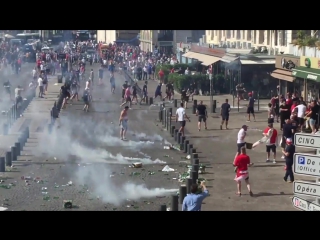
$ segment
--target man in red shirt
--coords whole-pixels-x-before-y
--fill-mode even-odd
[[[246,156],[246,148],[244,147],[243,146],[240,150],[240,155],[238,152],[236,155],[233,164],[236,168],[235,169],[236,175],[234,180],[237,182],[237,190],[238,190],[236,194],[239,196],[241,196],[241,182],[244,180],[246,182],[247,188],[249,192],[250,196],[254,196],[253,195],[249,181],[249,176],[248,167],[253,165],[254,164],[250,162],[250,158],[247,154]]]
[[[163,83],[164,77],[164,72],[161,68],[158,73],[160,82]]]
[[[266,146],[267,158],[266,162],[270,162],[270,151],[274,152],[273,153],[273,163],[276,163],[276,150],[278,134],[276,129],[273,128],[273,124],[271,123],[269,123],[267,128],[263,131],[263,135],[268,138],[266,142]]]

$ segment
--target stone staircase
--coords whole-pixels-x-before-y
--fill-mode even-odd
[[[19,156],[17,156],[17,161],[27,161],[32,159],[34,151],[37,151],[37,147],[39,143],[39,141],[45,139],[45,138],[53,123],[52,116],[52,109],[54,105],[57,100],[62,84],[54,83],[54,81],[49,81],[48,92],[43,99],[37,97],[32,100],[23,113],[21,117],[16,120],[11,127],[8,135],[4,136],[5,135],[0,136],[0,157],[5,155],[8,150],[16,143],[23,132],[27,129],[29,130],[28,133],[29,136],[26,142],[22,142],[21,147],[21,151]]]

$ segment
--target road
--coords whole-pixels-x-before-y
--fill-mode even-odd
[[[161,171],[166,164],[175,169],[180,169],[178,161],[181,157],[174,151],[162,149],[166,141],[160,136],[161,132],[155,124],[155,114],[148,114],[149,107],[136,105],[129,112],[130,119],[129,124],[128,141],[120,141],[119,136],[118,118],[121,110],[120,106],[121,91],[120,87],[124,81],[124,77],[116,75],[116,94],[111,94],[106,74],[105,75],[105,87],[95,85],[93,89],[93,106],[89,113],[82,112],[83,102],[76,102],[68,105],[61,115],[60,128],[56,128],[51,135],[43,134],[41,140],[30,139],[28,145],[24,150],[24,161],[16,161],[10,171],[2,174],[3,186],[13,184],[10,189],[0,188],[0,193],[3,199],[3,204],[10,210],[63,210],[63,200],[72,200],[75,207],[71,210],[158,210],[161,204],[170,205],[170,195],[177,192],[179,185],[177,171],[166,173]],[[133,162],[142,162],[143,168],[131,168]],[[26,182],[20,178],[24,175],[33,179]],[[162,164],[152,162],[155,160],[162,161]],[[98,71],[97,64],[93,70]],[[72,184],[68,184],[71,180]]]
[[[89,113],[82,112],[83,102],[73,102],[61,113],[60,128],[55,129],[51,135],[43,134],[41,140],[35,140],[31,137],[23,157],[26,161],[17,161],[11,171],[1,175],[3,187],[12,184],[10,189],[0,188],[2,204],[10,210],[63,210],[63,200],[72,200],[75,207],[70,211],[83,210],[129,211],[150,210],[158,210],[162,203],[170,207],[170,195],[176,191],[182,183],[177,181],[178,175],[186,171],[186,163],[179,162],[187,155],[176,151],[162,149],[165,143],[173,140],[157,121],[158,106],[134,105],[129,114],[129,124],[128,141],[120,141],[118,122],[120,110],[120,87],[124,80],[122,76],[116,75],[116,94],[111,94],[107,78],[103,87],[95,85],[93,91],[93,107]],[[187,123],[186,132],[187,139],[195,145],[201,163],[207,165],[207,173],[199,176],[205,178],[211,195],[204,202],[202,210],[240,210],[244,211],[261,210],[267,211],[280,210],[294,210],[291,203],[292,185],[283,181],[284,163],[278,155],[276,164],[265,163],[265,149],[263,145],[253,150],[247,151],[255,165],[250,170],[250,178],[254,197],[250,197],[244,188],[242,197],[235,196],[236,188],[232,163],[236,149],[236,135],[242,124],[249,124],[247,142],[254,142],[261,138],[261,132],[266,126],[266,112],[260,112],[256,114],[257,121],[248,123],[243,113],[231,112],[229,130],[219,130],[219,114],[210,114],[207,131],[198,131],[196,125],[197,119],[188,108],[187,114],[191,116],[191,123]],[[153,93],[157,82],[149,81],[149,96]],[[130,167],[133,162],[143,162],[143,168],[134,168]],[[161,171],[166,164],[176,171],[167,173]],[[26,183],[20,176],[30,176],[33,180]],[[157,159],[167,164],[153,162]],[[96,73],[98,65],[93,67]]]

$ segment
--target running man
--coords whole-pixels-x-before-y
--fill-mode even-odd
[[[110,78],[111,89],[111,93],[114,94],[115,92],[115,78],[113,73],[111,73]]]
[[[122,85],[122,101],[121,99],[122,103],[125,102],[125,92],[128,86],[128,81],[124,81],[126,82]]]
[[[119,121],[119,126],[121,127],[120,132],[120,139],[123,140],[127,140],[125,136],[126,136],[126,134],[128,127],[128,112],[129,108],[128,106],[124,106],[126,107],[121,111]]]
[[[100,68],[99,69],[99,73],[98,71],[99,75],[98,73],[99,77],[99,85],[103,84],[102,83],[104,70],[103,71],[103,67],[102,64]]]
[[[197,107],[196,112],[196,116],[198,116],[198,131],[202,130],[201,129],[201,123],[203,120],[205,127],[205,129],[207,129],[207,125],[206,121],[208,117],[206,107],[203,103],[203,101],[200,101],[200,103]]]
[[[78,87],[78,82],[76,78],[74,78],[71,84],[71,89],[72,95],[70,99],[72,101],[76,96],[77,101],[79,101],[78,93],[79,85]]]
[[[136,81],[132,87],[132,100],[130,101],[134,102],[135,100],[136,105],[138,103],[137,90],[137,83]]]
[[[89,77],[89,80],[91,80],[93,85],[94,85],[94,74],[93,69],[91,69]]]
[[[91,98],[91,96],[89,92],[89,89],[85,89],[82,97],[84,102],[84,106],[83,111],[84,111],[88,112],[89,110],[89,105]]]
[[[248,167],[252,166],[254,164],[250,162],[250,158],[246,153],[246,149],[244,146],[240,148],[240,153],[238,152],[235,157],[233,164],[235,168],[236,175],[234,180],[236,181],[237,185],[237,193],[235,193],[239,196],[241,196],[241,185],[242,181],[245,181],[247,188],[249,192],[250,196],[253,196],[249,180],[249,176]]]
[[[148,81],[145,81],[145,83],[142,89],[142,97],[140,101],[140,105],[143,100],[145,103],[148,96],[147,91],[147,87]]]
[[[188,119],[190,123],[190,118],[186,115],[185,108],[183,108],[184,103],[180,103],[180,107],[176,110],[176,122],[179,122],[180,123],[180,127],[179,132],[183,133],[182,134],[183,137],[184,135],[184,130],[186,123],[185,119]]]

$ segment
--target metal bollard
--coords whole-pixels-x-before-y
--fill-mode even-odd
[[[191,173],[192,183],[195,184],[197,183],[198,177],[198,171],[192,171]]]
[[[181,185],[179,189],[179,203],[182,204],[184,199],[187,194],[187,186],[185,185]]]
[[[177,138],[177,143],[180,144],[181,142],[182,133],[180,132],[179,131]]]
[[[194,149],[189,147],[189,151],[188,154],[191,155],[192,155],[193,150]],[[190,144],[189,143],[189,145],[190,145]]]
[[[217,101],[215,100],[213,100],[212,111],[213,113],[217,113],[216,112]]]
[[[5,157],[0,157],[0,172],[5,172]]]
[[[183,150],[184,150],[184,146],[185,136],[182,136],[181,134],[180,139],[180,149]]]
[[[188,147],[187,151],[188,149],[187,153],[190,154],[190,149],[194,149],[193,148],[193,144],[191,144],[189,143]],[[192,150],[191,151],[192,154]]]
[[[12,166],[12,161],[11,152],[9,151],[7,151],[5,157],[6,166]]]
[[[198,158],[198,154],[197,153],[193,153],[192,155],[192,159],[197,159]],[[194,150],[195,150],[195,149],[194,148]]]
[[[167,131],[169,131],[171,124],[170,125],[171,121],[170,118],[171,120],[171,114],[167,109],[167,112],[166,117],[167,115],[166,120],[167,123],[166,126]]]
[[[191,178],[187,178],[186,180],[187,190],[187,194],[190,194],[191,193],[192,179]]]
[[[170,132],[172,137],[174,137],[175,127],[176,126],[171,126],[171,132]]]
[[[164,108],[162,111],[162,125],[165,126],[166,122],[166,111]]]
[[[192,107],[192,114],[196,114],[196,111],[197,107],[198,106],[194,105]]]
[[[171,114],[172,116],[172,108],[169,108],[168,110]]]
[[[174,132],[174,140],[177,141],[178,135],[179,130],[177,129],[175,129]]]
[[[169,113],[168,122],[169,120],[169,129],[171,129],[172,123],[172,119],[171,121],[172,117],[172,113]]]
[[[184,148],[184,153],[188,153],[189,140],[185,140],[184,143],[184,147],[183,150]]]
[[[153,103],[153,98],[151,96],[149,99],[149,104],[152,105]]]
[[[20,142],[16,142],[15,144],[17,156],[20,156],[21,154],[21,146]]]
[[[178,195],[172,195],[171,198],[171,211],[178,211],[179,201],[178,202],[179,198]]]
[[[193,147],[191,154],[190,152],[191,155],[195,153],[196,153],[196,149],[194,148]]]
[[[162,113],[163,113],[160,109],[159,114],[159,122],[162,122],[162,116],[163,118]]]
[[[15,146],[11,146],[11,158],[12,162],[17,160],[17,154],[16,150],[17,150]]]
[[[18,142],[20,143],[20,151],[24,150],[23,149],[24,144],[23,139],[21,136],[18,138]]]
[[[149,102],[149,98],[147,97],[146,96],[145,101],[145,102],[147,106]]]
[[[177,99],[174,99],[174,107],[177,108],[178,103]]]
[[[166,205],[161,205],[160,207],[160,211],[167,211],[167,209]]]
[[[199,165],[197,164],[193,164],[192,167],[192,171],[197,171],[198,173],[199,169]]]
[[[6,123],[4,123],[3,126],[3,135],[8,135],[9,131],[9,125]]]
[[[194,158],[192,163],[195,164],[199,165],[200,163],[198,158]]]

